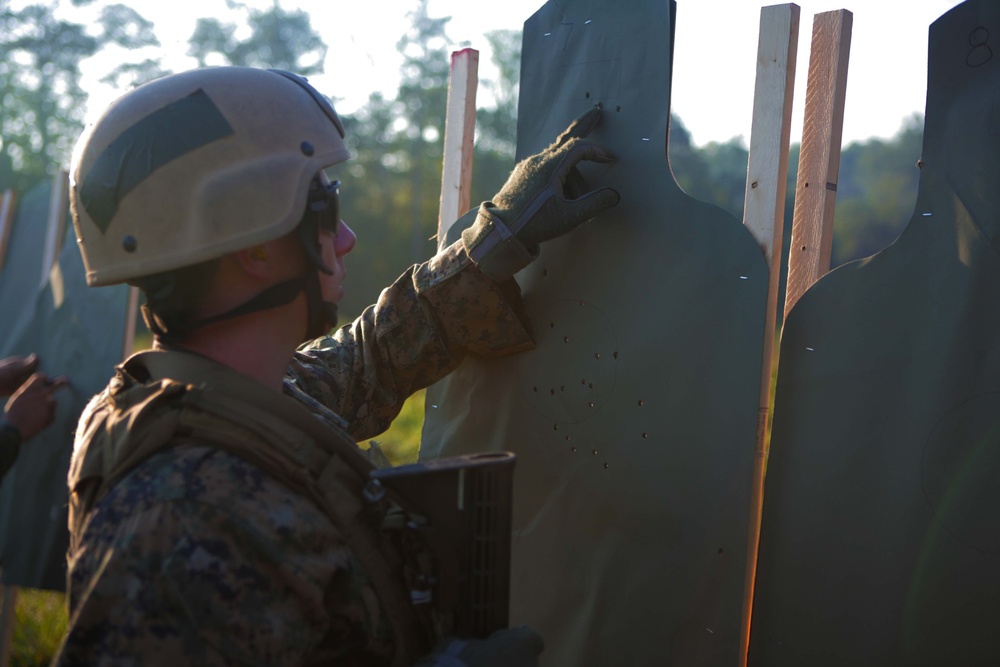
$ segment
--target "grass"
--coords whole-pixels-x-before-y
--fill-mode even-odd
[[[65,633],[67,625],[67,606],[65,594],[58,592],[20,588],[17,592],[17,598],[9,664],[13,667],[41,667],[50,663]]]
[[[400,413],[387,431],[372,440],[377,442],[390,461],[395,465],[416,462],[419,451],[421,433],[424,416],[425,396],[425,390],[421,390],[408,398],[404,404]]]

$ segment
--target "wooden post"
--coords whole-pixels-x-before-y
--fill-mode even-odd
[[[744,601],[741,631],[740,665],[745,665],[748,646],[760,525],[766,457],[766,438],[770,407],[771,370],[779,286],[789,148],[800,9],[795,3],[765,7],[761,11],[755,90],[745,198],[744,223],[759,244],[769,266],[769,280],[760,384],[758,418],[754,455],[754,474],[750,507]]]
[[[13,228],[16,209],[17,197],[17,192],[12,189],[4,192],[0,200],[0,271],[3,268]]]
[[[49,274],[61,251],[63,242],[65,237],[66,219],[68,208],[68,171],[58,171],[54,178],[50,201],[44,249],[42,257],[40,288],[44,288],[49,278]]]
[[[443,152],[442,183],[437,237],[439,249],[443,249],[448,230],[457,218],[469,209],[476,114],[476,100],[479,54],[475,49],[468,48],[452,53]]]
[[[839,168],[853,14],[845,9],[815,15],[814,19],[803,131],[798,169],[784,313],[786,317],[802,294],[830,269],[833,223]]]

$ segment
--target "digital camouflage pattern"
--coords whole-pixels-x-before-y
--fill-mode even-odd
[[[289,368],[284,399],[211,361],[180,352],[147,352],[122,365],[106,391],[94,398],[81,419],[70,477],[72,541],[69,556],[70,627],[56,665],[198,664],[203,665],[378,665],[399,664],[389,617],[370,578],[329,512],[259,463],[270,457],[308,465],[310,448],[301,445],[301,423],[273,421],[276,414],[314,414],[338,437],[365,438],[384,430],[409,394],[451,371],[467,353],[498,355],[532,346],[515,283],[499,286],[474,267],[459,243],[404,274],[358,321],[303,347]],[[249,392],[276,406],[273,413],[259,401],[245,410],[246,420],[213,417],[203,425],[254,441],[256,463],[198,438],[189,418],[203,399],[243,399]],[[140,460],[104,493],[94,492],[122,463]]]
[[[533,348],[529,320],[521,304],[520,291],[514,280],[498,284],[478,270],[467,270],[472,263],[461,242],[456,242],[423,264],[411,268],[381,294],[377,304],[367,309],[355,322],[336,331],[333,336],[320,338],[302,347],[290,367],[289,376],[294,385],[347,420],[350,434],[359,441],[384,432],[408,396],[455,369],[467,352],[490,358]]]

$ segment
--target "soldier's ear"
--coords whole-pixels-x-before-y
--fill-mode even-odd
[[[257,245],[235,252],[233,255],[237,263],[244,272],[251,276],[258,278],[268,278],[273,270],[272,254],[265,245]]]

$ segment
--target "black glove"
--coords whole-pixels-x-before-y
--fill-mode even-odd
[[[538,657],[544,647],[543,639],[536,631],[527,626],[520,626],[515,628],[498,630],[485,639],[454,639],[442,641],[438,651],[418,662],[417,667],[539,667]]]
[[[499,282],[505,280],[538,257],[539,243],[565,234],[600,212],[617,204],[620,197],[614,189],[606,188],[589,191],[576,165],[583,160],[605,163],[613,161],[611,153],[594,141],[583,138],[600,122],[601,110],[595,106],[573,122],[547,149],[518,163],[501,190],[492,201],[481,204],[475,225],[463,232],[462,237],[469,255],[483,271]]]

